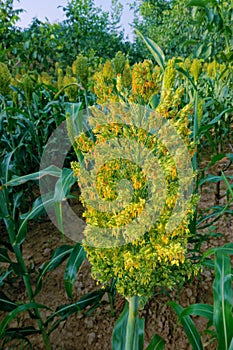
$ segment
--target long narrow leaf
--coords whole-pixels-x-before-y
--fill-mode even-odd
[[[46,325],[52,321],[55,317],[61,317],[63,320],[72,314],[83,310],[88,306],[92,306],[98,304],[102,298],[105,292],[106,291],[100,290],[86,294],[76,302],[75,303],[63,305],[58,307],[56,311],[50,316],[48,317],[46,321]]]
[[[0,248],[0,262],[5,263],[11,263],[11,260],[8,254],[8,252],[6,248]]]
[[[52,165],[42,170],[41,171],[26,175],[18,177],[15,177],[5,183],[4,186],[17,186],[22,184],[28,181],[33,180],[38,180],[43,177],[47,175],[53,176],[56,177],[60,177],[61,173],[61,169],[53,165]]]
[[[187,71],[186,71],[182,68],[178,66],[176,66],[176,70],[186,77],[189,81],[193,87],[195,91],[196,89],[197,91],[197,86],[195,84],[193,79]]]
[[[232,282],[231,271],[230,256],[220,253],[216,253],[215,258],[215,277],[213,285],[214,297],[214,312],[213,323],[215,327],[217,333],[218,339],[218,350],[228,350],[231,341],[233,336],[233,326],[232,307],[233,299]]]
[[[43,305],[35,303],[27,303],[29,304],[24,304],[19,306],[13,310],[9,313],[5,317],[1,322],[0,327],[0,340],[3,335],[6,328],[9,323],[10,322],[20,313],[28,310],[38,308],[42,308],[49,309],[49,308]]]
[[[141,33],[139,30],[135,29],[136,34],[143,40],[148,48],[152,54],[156,61],[163,71],[165,70],[165,56],[161,48],[152,40],[141,34]]]
[[[129,307],[127,302],[123,311],[115,324],[112,336],[112,350],[125,350],[126,335],[127,319],[128,321]]]
[[[28,221],[37,217],[43,213],[44,213],[45,209],[44,210],[45,204],[47,208],[48,206],[53,204],[53,199],[43,200],[43,203],[41,197],[38,197],[34,203],[33,202],[32,208],[29,212],[21,215],[20,218],[22,220],[16,238],[16,244],[17,244],[21,245],[24,241],[26,237],[27,231],[27,227]]]
[[[15,309],[18,305],[10,300],[4,293],[0,291],[0,310],[5,311],[11,311]]]
[[[65,272],[64,277],[66,293],[67,293],[68,297],[72,299],[72,288],[75,281],[79,269],[86,256],[86,254],[83,247],[82,247],[79,242],[73,249],[72,253],[71,254],[67,263]]]
[[[138,335],[137,344],[135,348],[135,350],[143,350],[144,342],[144,334],[145,324],[145,320],[142,318],[137,318],[137,333]]]
[[[182,312],[179,317],[180,320],[183,318],[181,317],[193,315],[200,316],[207,318],[209,321],[213,322],[213,307],[212,305],[204,304],[194,304],[192,305],[191,305],[182,311]]]
[[[185,316],[180,319],[185,332],[193,349],[194,350],[203,350],[203,348],[201,340],[200,335],[197,330],[193,322],[189,316]],[[174,302],[168,302],[168,303],[173,309],[178,316],[179,318],[184,309],[181,306]]]
[[[222,117],[223,115],[224,117],[225,113],[229,113],[233,112],[233,108],[230,108],[226,109],[223,111],[209,123],[209,125],[213,125],[219,121]]]
[[[222,172],[222,176],[225,183],[228,189],[228,190],[230,193],[233,199],[233,189],[229,182],[228,182],[227,178],[224,173],[225,172]]]
[[[165,346],[165,344],[166,344],[164,339],[162,339],[159,335],[155,334],[152,338],[150,342],[150,343],[146,349],[147,350],[164,350]]]
[[[7,328],[4,333],[6,337],[7,336],[12,338],[11,339],[15,338],[18,339],[23,339],[27,336],[35,334],[41,333],[41,331],[31,326],[27,327],[21,328]]]
[[[36,285],[36,289],[35,294],[36,294],[40,291],[41,287],[42,281],[43,276],[48,273],[48,272],[53,270],[57,267],[69,256],[72,251],[73,248],[71,246],[67,245],[63,245],[55,250],[50,260],[51,261],[49,261],[43,265],[37,278]]]
[[[211,248],[206,251],[203,255],[203,258],[205,258],[209,256],[217,253],[224,254],[228,254],[233,255],[233,243],[228,243],[224,245],[225,246],[219,247]]]

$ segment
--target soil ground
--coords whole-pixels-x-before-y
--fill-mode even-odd
[[[204,268],[200,275],[194,281],[186,282],[180,290],[174,290],[168,294],[156,294],[146,305],[140,316],[145,317],[145,349],[154,333],[158,334],[166,340],[166,350],[189,350],[191,347],[182,328],[177,321],[177,316],[167,304],[169,300],[177,301],[184,307],[194,303],[212,303],[213,299],[212,291],[213,271]],[[51,336],[52,349],[63,350],[111,350],[111,337],[114,325],[124,307],[124,298],[117,294],[115,302],[115,316],[111,317],[110,306],[107,298],[103,298],[106,302],[100,307],[87,317],[80,313],[72,315],[53,332]],[[66,243],[73,244],[68,238],[62,238],[61,234],[47,218],[42,222],[34,222],[30,224],[28,235],[23,247],[23,254],[28,266],[34,264],[36,270],[49,259],[54,249]],[[65,262],[56,269],[46,275],[41,292],[36,298],[37,302],[44,304],[55,310],[59,305],[69,303],[64,287],[63,279]],[[206,251],[207,247],[219,246],[232,241],[233,237],[233,216],[224,215],[210,231],[223,234],[219,237],[213,237],[207,242],[203,243],[202,249]],[[74,285],[74,301],[87,293],[99,288],[91,276],[89,262],[85,261],[81,267],[76,281]],[[203,187],[200,201],[199,210],[203,212],[215,202],[216,184],[211,183]],[[4,291],[11,300],[16,300],[20,302],[27,300],[25,290],[22,282],[17,281],[8,287],[4,286]],[[25,313],[10,324],[13,327],[33,325],[29,314]],[[32,336],[31,341],[35,350],[41,350],[45,348],[40,336]],[[226,162],[225,158],[209,169],[209,173],[216,174],[223,168]],[[193,317],[194,321],[200,331],[205,330],[206,322],[203,318]],[[216,343],[209,342],[208,336],[203,334],[206,343],[205,350],[216,350]],[[2,349],[21,349],[20,344],[6,346]],[[80,203],[76,203],[73,208],[81,215],[82,209]],[[226,172],[233,174],[233,165]],[[226,202],[226,196],[219,201],[222,203]],[[44,316],[50,315],[50,311],[45,311]],[[220,192],[224,194],[224,185]],[[202,166],[208,163],[206,159]],[[3,228],[1,235],[5,236]]]

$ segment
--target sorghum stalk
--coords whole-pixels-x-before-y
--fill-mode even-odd
[[[27,268],[22,255],[21,250],[18,244],[15,244],[16,238],[15,234],[14,233],[10,228],[8,232],[11,244],[14,250],[15,255],[18,262],[22,270],[23,274],[22,278],[30,301],[31,303],[35,303],[34,297],[33,296],[33,292],[30,280],[30,276],[28,272]],[[39,309],[36,306],[34,310],[37,318],[38,326],[41,332],[46,350],[50,350],[52,349],[49,337],[43,324],[43,323]],[[14,224],[13,224],[11,219],[5,219],[6,225],[6,227],[14,227]]]
[[[129,312],[127,324],[126,335],[126,345],[125,350],[133,350],[135,347],[136,340],[137,334],[136,326],[138,313],[138,301],[139,297],[138,296],[134,296],[129,299]]]

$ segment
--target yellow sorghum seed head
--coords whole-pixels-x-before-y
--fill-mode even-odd
[[[0,94],[4,95],[4,96],[8,94],[10,92],[10,88],[9,87],[12,77],[10,72],[6,64],[0,62]]]
[[[201,69],[202,65],[201,61],[195,58],[192,62],[190,69],[190,72],[194,79],[194,82],[197,83],[199,76],[201,72]]]
[[[158,219],[148,231],[141,236],[127,229],[124,235],[136,238],[128,244],[105,248],[92,246],[87,243],[107,239],[100,233],[97,238],[93,231],[95,227],[106,228],[112,228],[116,241],[121,233],[120,228],[139,218],[145,207],[148,197],[148,178],[139,166],[126,160],[111,159],[100,167],[95,178],[96,187],[99,197],[104,201],[119,200],[116,184],[123,179],[131,182],[133,189],[133,196],[130,202],[119,211],[100,211],[85,202],[83,195],[90,179],[84,169],[76,162],[72,162],[72,168],[81,185],[82,199],[86,208],[85,216],[87,224],[83,245],[86,251],[92,267],[92,275],[101,283],[106,284],[113,278],[117,279],[117,290],[127,298],[135,295],[148,297],[152,295],[155,287],[171,288],[197,272],[197,268],[187,256],[187,241],[190,235],[189,224],[193,216],[198,200],[198,196],[193,195],[187,204],[186,215],[172,232],[167,232],[166,225],[170,217],[176,201],[179,188],[179,180],[175,162],[163,143],[154,135],[149,135],[148,142],[144,142],[147,136],[146,131],[135,126],[130,128],[127,124],[114,123],[110,122],[100,125],[94,116],[91,123],[96,140],[95,144],[83,133],[76,138],[76,145],[83,153],[92,151],[95,158],[99,155],[95,151],[95,146],[114,138],[127,138],[142,144],[155,154],[163,171],[167,190],[165,204]],[[176,127],[187,144],[190,136],[188,130],[188,115],[190,111],[190,105],[180,106],[184,90],[180,88],[176,90],[170,89],[164,94],[163,99],[151,118],[159,118],[165,115]],[[90,201],[95,194],[90,192]]]
[[[79,78],[81,85],[85,88],[87,88],[88,83],[89,69],[88,58],[84,56],[81,54],[79,54],[74,62],[73,61],[72,68],[73,74]]]

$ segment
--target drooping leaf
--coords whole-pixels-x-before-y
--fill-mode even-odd
[[[192,77],[187,71],[182,68],[178,66],[176,66],[176,70],[186,77],[189,81],[193,87],[195,91],[196,89],[197,91],[197,87]]]
[[[27,225],[29,220],[36,218],[44,213],[45,211],[44,206],[49,207],[48,206],[53,204],[53,199],[43,200],[43,202],[40,196],[39,198],[37,198],[33,204],[31,210],[28,212],[20,215],[21,222],[16,238],[16,244],[21,245],[24,241],[26,237],[27,231]]]
[[[140,31],[136,29],[135,30],[136,34],[143,40],[148,48],[152,54],[156,61],[163,71],[165,70],[165,56],[161,48],[151,39],[146,37],[147,36],[142,35]]]
[[[211,121],[210,120],[209,125],[213,125],[219,121],[222,117],[223,116],[227,113],[231,113],[233,112],[233,108],[230,108],[226,109],[223,111]]]
[[[232,197],[233,199],[233,189],[229,182],[228,182],[227,178],[224,173],[225,172],[222,172],[222,176],[224,181],[226,185],[228,190]]]
[[[115,324],[112,336],[112,350],[125,350],[126,334],[127,323],[129,311],[129,308],[128,301],[125,306],[123,311]]]
[[[65,272],[64,277],[66,293],[67,293],[68,297],[72,299],[72,288],[75,281],[79,269],[86,256],[86,254],[83,247],[82,247],[80,243],[79,243],[77,244],[76,244],[71,253],[69,259],[67,263]]]
[[[144,344],[144,334],[145,324],[145,320],[143,318],[139,318],[138,316],[137,321],[137,325],[136,323],[137,329],[137,336],[138,334],[137,341],[137,347],[135,347],[135,350],[143,350]]]
[[[212,322],[213,322],[213,307],[212,305],[204,304],[193,304],[184,309],[180,315],[179,318],[181,321],[182,317],[189,315],[188,316],[192,315],[201,316],[206,318]]]
[[[77,180],[77,179],[74,175],[72,170],[70,169],[66,168],[62,169],[61,175],[57,182],[56,182],[54,194],[53,198],[55,213],[59,230],[64,234],[63,224],[63,220],[62,203],[67,198],[69,197],[69,193],[72,186]]]
[[[147,350],[164,350],[165,348],[165,344],[166,346],[165,340],[160,337],[159,335],[155,334],[152,338],[150,342],[150,343],[146,349]]]
[[[1,322],[0,327],[0,339],[2,337],[7,326],[19,313],[30,310],[31,309],[39,308],[50,309],[44,305],[39,304],[35,303],[27,303],[29,304],[24,304],[19,306],[7,314]]]
[[[70,254],[71,253],[73,248],[69,245],[64,245],[62,246],[57,248],[54,252],[50,260],[51,261],[46,262],[40,269],[40,272],[37,278],[36,285],[36,289],[35,294],[36,294],[40,291],[42,283],[42,279],[44,275],[58,267]]]
[[[228,350],[233,350],[233,339],[232,337],[229,348]]]
[[[219,253],[220,254],[228,254],[233,255],[233,243],[228,243],[224,245],[224,246],[212,248],[208,249],[203,255],[203,259],[204,259],[209,256],[215,254]]]
[[[6,248],[0,248],[0,262],[5,263],[11,263],[11,260],[8,254],[8,252]]]
[[[212,183],[213,181],[213,183],[218,182],[222,180],[222,176],[220,176],[208,174],[208,176],[207,176],[203,179],[200,180],[199,185],[200,186],[201,186],[205,183],[208,182]]]
[[[218,350],[228,350],[231,341],[233,336],[233,324],[232,309],[233,299],[232,282],[230,256],[219,252],[215,254],[215,277],[213,285],[214,297],[214,310],[213,323],[215,327],[217,333],[218,341]]]
[[[192,6],[203,7],[205,8],[209,2],[209,0],[191,0],[188,4],[187,6]]]
[[[180,321],[186,334],[193,349],[194,350],[203,350],[203,346],[201,340],[200,335],[197,330],[194,323],[193,322],[189,316],[185,316],[181,318]],[[170,305],[177,315],[179,318],[184,309],[178,304],[174,302],[168,302],[168,305]]]
[[[4,333],[4,334],[12,339],[23,339],[27,336],[35,334],[41,333],[41,331],[31,326],[28,327],[20,328],[7,328]]]
[[[0,288],[4,283],[5,279],[13,272],[13,269],[12,268],[8,268],[4,273],[0,275]]]
[[[0,291],[0,310],[5,311],[11,311],[15,309],[18,305],[14,302],[11,301],[4,293]]]
[[[56,177],[60,177],[61,171],[61,169],[53,165],[52,165],[48,167],[47,168],[35,173],[30,174],[18,177],[14,177],[9,181],[5,183],[4,182],[4,186],[17,186],[23,184],[28,181],[37,180],[38,180],[47,175],[53,176]]]
[[[51,322],[55,317],[61,317],[61,320],[63,320],[72,314],[81,311],[85,309],[86,307],[95,305],[99,303],[103,296],[105,292],[103,289],[97,291],[91,292],[87,294],[80,298],[77,302],[70,304],[62,305],[58,307],[54,313],[47,318],[46,323],[47,324]]]
[[[54,202],[60,202],[64,200],[69,192],[73,184],[76,183],[77,179],[74,175],[73,171],[71,169],[65,168],[63,169],[62,170],[61,175],[57,182],[56,181],[54,196]]]

